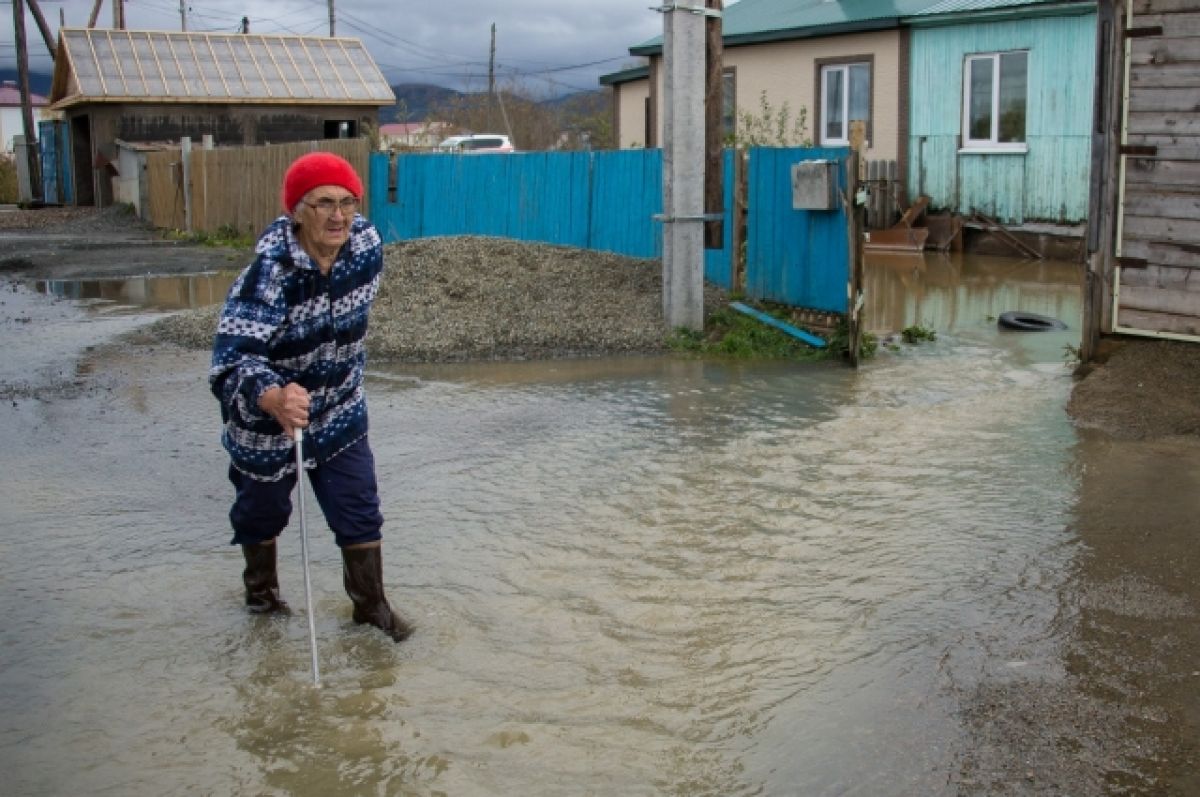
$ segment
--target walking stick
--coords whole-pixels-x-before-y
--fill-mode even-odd
[[[320,687],[320,678],[317,649],[317,645],[310,576],[307,540],[307,529],[304,494],[304,462],[302,446],[304,432],[302,428],[296,427],[294,432],[297,472],[297,499],[299,507],[301,544],[305,597],[308,621],[311,655],[311,667],[314,686]]]

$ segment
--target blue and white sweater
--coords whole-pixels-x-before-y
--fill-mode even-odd
[[[310,424],[306,431],[306,466],[328,460],[368,434],[368,416],[362,382],[366,357],[365,344],[370,306],[378,290],[383,261],[382,243],[376,228],[361,215],[354,216],[349,235],[328,275],[304,252],[286,215],[272,222],[256,243],[256,257],[230,288],[216,331],[209,381],[211,389],[220,402],[224,428],[222,440],[236,470],[261,481],[276,481],[295,470],[294,443],[280,425],[259,408],[258,400],[268,388],[296,381],[310,393]]]

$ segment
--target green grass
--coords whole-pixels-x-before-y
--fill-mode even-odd
[[[937,337],[936,331],[931,328],[919,325],[912,325],[902,330],[901,335],[904,341],[912,346],[926,341],[931,342],[936,341]]]
[[[207,246],[246,249],[254,248],[255,241],[250,235],[241,232],[232,225],[223,225],[215,232],[200,231],[190,233],[179,230],[170,230],[165,232],[164,236],[172,240],[186,241]]]
[[[845,356],[847,339],[844,327],[830,338],[825,348],[814,348],[782,331],[725,306],[707,316],[703,333],[678,328],[668,340],[669,347],[678,352],[735,359],[782,360],[815,361]],[[756,308],[788,323],[793,323],[785,306],[761,305]],[[866,334],[863,341],[863,354],[868,357],[874,354],[877,344],[873,335]]]

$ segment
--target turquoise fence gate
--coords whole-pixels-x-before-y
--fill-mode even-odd
[[[842,313],[847,312],[849,267],[849,220],[841,197],[846,189],[849,148],[755,148],[750,150],[747,168],[746,293],[751,298],[778,302],[786,305]],[[812,161],[832,161],[835,180],[832,210],[798,210],[793,207],[792,165]]]
[[[370,164],[370,215],[386,242],[436,236],[485,235],[608,251],[635,257],[660,258],[662,251],[662,224],[654,218],[662,212],[662,154],[660,149],[589,152],[558,152],[479,155],[372,153]],[[751,149],[748,188],[746,294],[752,299],[767,299],[800,306],[844,312],[846,303],[847,241],[845,211],[796,211],[791,208],[790,166],[799,160],[846,157],[847,149]],[[733,288],[733,239],[736,150],[724,152],[724,248],[705,252],[705,280],[728,290]]]

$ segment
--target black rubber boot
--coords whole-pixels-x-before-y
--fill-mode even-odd
[[[368,623],[379,628],[391,636],[398,643],[412,634],[414,628],[392,610],[385,597],[382,581],[382,558],[380,546],[361,548],[342,548],[343,570],[345,588],[354,606],[353,619],[358,624]]]
[[[290,613],[290,606],[280,597],[276,566],[276,546],[273,541],[269,543],[242,546],[246,564],[243,576],[246,592],[246,604],[250,612],[255,614],[278,613]]]

